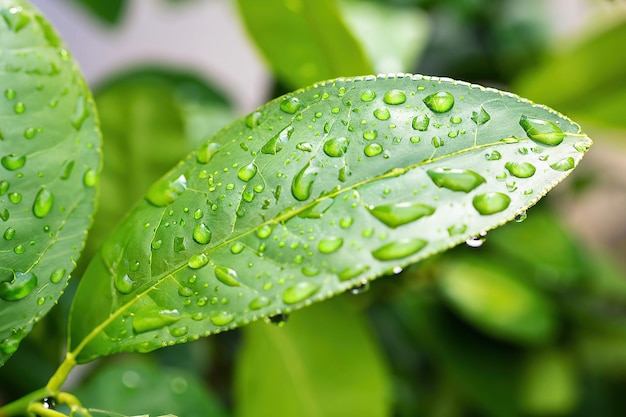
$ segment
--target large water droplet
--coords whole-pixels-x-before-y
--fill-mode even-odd
[[[402,202],[400,203],[390,204],[368,207],[369,212],[375,217],[387,226],[394,228],[414,221],[422,217],[431,215],[435,212],[435,208],[429,206],[424,204],[412,202]]]
[[[383,146],[377,143],[373,143],[366,145],[364,148],[364,154],[369,157],[373,157],[378,155],[382,153],[383,151]]]
[[[287,288],[284,292],[282,296],[283,301],[287,304],[295,304],[301,302],[310,297],[314,294],[320,289],[320,285],[312,282],[301,282],[293,286]]]
[[[502,157],[500,152],[494,150],[490,153],[485,154],[485,159],[489,161],[500,160]]]
[[[427,174],[436,185],[441,188],[445,188],[456,191],[470,192],[486,181],[480,174],[470,170],[450,168],[444,168],[436,168],[427,171]]]
[[[22,114],[25,112],[26,108],[24,103],[22,102],[16,102],[14,106],[14,112],[17,114]]]
[[[427,245],[427,241],[422,239],[417,238],[407,239],[403,239],[386,244],[378,248],[372,252],[373,257],[382,261],[401,259],[414,254],[420,251]]]
[[[30,21],[30,16],[23,12],[22,6],[14,6],[7,8],[3,9],[1,13],[4,20],[8,27],[14,32],[18,32],[27,25]]]
[[[405,103],[407,98],[405,93],[401,90],[396,89],[392,89],[392,90],[387,91],[383,98],[383,101],[388,104],[393,105],[397,105]]]
[[[425,131],[427,130],[429,126],[430,120],[429,116],[427,114],[423,114],[418,116],[417,116],[412,119],[412,128],[419,131]]]
[[[16,233],[15,229],[11,227],[8,227],[5,231],[3,235],[5,240],[9,241],[13,239],[15,237],[15,233]]]
[[[34,289],[37,285],[37,278],[35,274],[31,272],[24,273],[20,272],[15,272],[11,281],[7,281],[0,283],[0,298],[6,301],[18,301],[27,297]]]
[[[259,111],[255,111],[247,116],[245,120],[246,126],[250,128],[253,128],[259,125],[261,121],[262,117],[262,113]]]
[[[136,282],[127,274],[123,273],[120,273],[115,275],[113,280],[116,290],[123,294],[130,294],[134,290]]]
[[[534,175],[536,171],[535,166],[530,163],[526,162],[520,162],[522,163],[514,162],[506,162],[505,167],[509,172],[512,175],[518,178],[528,178]]]
[[[220,149],[221,145],[217,143],[205,142],[198,150],[196,156],[197,161],[202,164],[206,164],[210,162],[213,157]]]
[[[248,305],[248,307],[252,310],[258,310],[268,306],[272,304],[272,300],[267,297],[263,296],[261,296],[252,300]]]
[[[218,280],[223,283],[229,286],[241,286],[237,272],[233,269],[221,266],[215,267],[215,275]]]
[[[146,195],[146,200],[157,207],[164,207],[175,201],[187,188],[187,178],[183,175],[181,175],[173,180],[166,178],[161,179],[151,186]]]
[[[26,161],[26,156],[18,156],[14,154],[3,156],[0,160],[1,165],[8,170],[13,171],[17,170],[21,168],[25,165]]]
[[[75,130],[80,130],[84,122],[89,116],[89,107],[86,96],[82,96],[77,99],[74,111],[70,119],[71,123]]]
[[[202,253],[194,255],[189,259],[188,264],[188,266],[193,269],[198,269],[203,267],[208,264],[209,260],[209,259],[206,254]]]
[[[209,319],[213,325],[218,326],[224,326],[229,324],[235,319],[234,315],[226,311],[218,311],[220,312],[213,313],[209,318]]]
[[[267,224],[260,226],[259,228],[256,232],[257,236],[261,239],[265,239],[269,237],[271,234],[274,226]]]
[[[45,188],[41,188],[36,196],[32,207],[33,213],[36,217],[41,218],[47,216],[50,212],[54,203],[54,195],[50,191]]]
[[[521,116],[519,123],[526,133],[529,138],[536,142],[544,145],[553,146],[559,145],[563,140],[566,135],[557,125],[549,121],[525,116]]]
[[[510,197],[508,195],[498,192],[491,192],[488,193],[477,195],[473,198],[472,203],[474,207],[480,214],[484,215],[488,215],[496,213],[503,211],[508,208],[511,201]]]
[[[575,162],[573,158],[572,157],[568,157],[563,159],[562,159],[550,165],[551,168],[558,171],[567,171],[573,169],[575,166]]]
[[[383,107],[384,108],[377,108],[373,113],[375,117],[379,120],[384,121],[390,119],[390,113],[388,109]]]
[[[339,138],[334,138],[327,140],[324,144],[323,149],[326,154],[331,157],[339,157],[345,154],[347,150],[349,144],[349,140],[345,137],[337,137]]]
[[[157,306],[148,306],[140,309],[133,315],[132,326],[133,330],[136,334],[157,330],[175,323],[182,317],[177,309],[163,309]]]
[[[11,192],[8,197],[12,204],[18,204],[20,203],[22,199],[22,195],[21,194],[16,192]]]
[[[449,92],[441,91],[430,95],[423,99],[423,101],[430,110],[437,113],[444,113],[450,110],[454,105],[454,97]]]
[[[318,244],[318,249],[321,253],[325,254],[329,254],[337,251],[343,244],[343,238],[334,236],[330,236],[321,240]]]
[[[479,111],[478,112],[474,111],[472,113],[471,120],[472,120],[479,126],[484,124],[488,122],[491,118],[490,116],[482,106],[481,106]]]
[[[291,188],[292,194],[297,200],[302,201],[307,200],[310,196],[313,183],[318,174],[318,167],[314,165],[309,161],[296,175],[293,180]]]
[[[239,179],[245,182],[248,182],[256,176],[257,172],[257,167],[254,163],[250,163],[250,164],[244,166],[239,169],[238,174],[237,174]]]
[[[197,243],[205,245],[209,243],[211,239],[212,234],[209,228],[203,223],[199,223],[194,227],[193,234],[193,238]]]
[[[376,93],[374,91],[370,90],[366,90],[364,91],[363,91],[360,97],[363,102],[371,102],[376,97]]]
[[[83,184],[87,187],[93,187],[98,184],[99,179],[98,172],[94,169],[89,169],[84,173],[83,178]]]
[[[291,97],[284,100],[280,103],[280,109],[284,112],[290,114],[294,114],[303,107],[303,103],[296,97]]]
[[[293,126],[289,125],[284,129],[270,139],[265,143],[261,149],[262,154],[268,154],[275,155],[283,149],[288,142],[294,130]]]

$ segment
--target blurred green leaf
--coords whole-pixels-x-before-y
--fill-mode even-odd
[[[384,3],[377,3],[354,0],[343,0],[338,3],[343,17],[363,46],[376,73],[411,72],[416,66],[419,57],[427,42],[430,28],[429,22],[426,14],[416,7],[399,7]]]
[[[86,9],[103,21],[109,24],[114,24],[118,23],[124,12],[128,4],[128,0],[73,0],[73,1]]]
[[[359,44],[343,21],[335,0],[319,0],[315,1],[293,0],[238,0],[239,10],[250,36],[278,78],[291,88],[296,88],[319,81],[344,76],[353,76],[372,73],[373,69]]]
[[[517,79],[513,86],[515,91],[535,101],[545,103],[585,122],[590,122],[607,127],[626,128],[626,119],[623,112],[626,107],[626,63],[621,54],[615,52],[621,50],[626,42],[626,19],[622,18],[616,22],[609,22],[607,18],[604,25],[596,23],[597,29],[567,48],[560,42],[558,50],[541,65],[528,71]]]
[[[74,61],[49,23],[28,2],[17,0],[1,0],[0,5],[0,36],[2,40],[2,72],[0,76],[4,96],[0,108],[0,234],[0,366],[16,351],[20,342],[32,328],[53,306],[62,294],[81,251],[93,215],[100,164],[100,135],[91,94]]]
[[[385,363],[362,315],[350,308],[349,303],[342,297],[293,314],[282,327],[264,323],[250,325],[244,331],[244,342],[236,363],[235,388],[235,414],[239,417],[265,417],[318,416],[333,417],[356,416],[364,417],[387,416],[391,413],[390,383]]]
[[[200,380],[192,374],[173,368],[160,367],[144,360],[135,359],[112,362],[101,367],[85,382],[78,387],[75,393],[85,407],[92,409],[106,410],[125,415],[143,415],[158,416],[169,413],[183,417],[224,417],[228,415],[221,404]]]

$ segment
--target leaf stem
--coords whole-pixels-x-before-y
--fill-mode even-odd
[[[9,417],[21,415],[25,415],[32,403],[40,401],[43,398],[49,395],[47,388],[42,388],[22,397],[17,400],[6,405],[0,408],[0,417]]]
[[[46,387],[47,392],[51,393],[56,396],[59,393],[62,386],[63,385],[72,369],[77,365],[74,352],[67,352],[65,358],[49,381]]]

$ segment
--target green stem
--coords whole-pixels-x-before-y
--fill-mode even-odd
[[[43,398],[50,395],[49,391],[45,387],[26,395],[19,399],[4,406],[0,408],[0,417],[10,417],[15,416],[22,415],[26,414],[28,410],[32,403],[40,401]]]
[[[53,393],[54,396],[59,393],[62,386],[68,377],[70,372],[76,365],[75,355],[71,352],[67,352],[64,360],[49,381],[46,387],[47,391]]]

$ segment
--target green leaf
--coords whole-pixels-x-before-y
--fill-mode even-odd
[[[238,417],[339,416],[387,416],[390,412],[390,383],[385,364],[368,328],[361,315],[356,314],[345,300],[340,298],[294,314],[282,327],[261,323],[249,326],[245,329],[243,345],[236,360],[235,383],[235,413]]]
[[[19,342],[39,319],[44,316],[60,297],[78,258],[91,223],[100,163],[100,140],[92,98],[73,60],[54,31],[40,14],[25,1],[0,1],[0,34],[2,38],[2,72],[0,76],[3,97],[0,106],[0,258],[0,366],[17,349]]]
[[[417,65],[418,58],[426,46],[430,27],[426,13],[415,7],[401,7],[384,3],[379,3],[350,0],[342,0],[339,4],[343,16],[355,35],[361,42],[374,67],[375,73],[383,73],[407,71],[414,69]]]
[[[318,80],[373,72],[373,68],[364,54],[361,46],[342,20],[335,0],[319,0],[314,2],[298,0],[268,0],[261,2],[254,0],[238,0],[239,10],[249,33],[278,78],[290,87],[295,88],[314,83]]]
[[[124,415],[144,415],[159,416],[167,413],[187,417],[222,417],[227,415],[219,401],[207,389],[201,380],[189,373],[173,368],[167,368],[145,361],[130,361],[126,360],[108,364],[100,369],[78,388],[76,393],[83,405],[91,409],[109,410],[113,416]],[[103,414],[93,413],[98,416]]]
[[[126,73],[108,81],[95,91],[94,95],[99,112],[102,132],[106,140],[103,146],[104,166],[101,177],[101,195],[99,209],[87,243],[86,253],[93,255],[110,232],[141,195],[168,169],[234,118],[223,96],[200,80],[190,75],[172,70],[150,69],[140,69]]]
[[[103,21],[109,24],[114,24],[118,23],[127,5],[127,0],[108,0],[104,1],[100,0],[72,0],[76,3],[88,10]]]
[[[221,131],[151,187],[146,196],[116,230],[89,267],[75,297],[70,326],[71,348],[81,362],[119,351],[145,351],[230,329],[260,318],[290,312],[426,258],[509,221],[530,206],[571,172],[591,143],[578,126],[557,113],[510,94],[450,80],[419,76],[400,75],[338,80],[320,83],[280,98]],[[534,167],[534,175],[528,176],[529,166]]]

